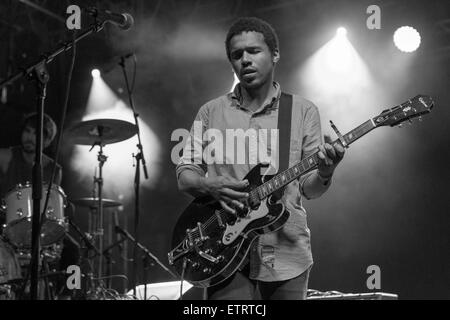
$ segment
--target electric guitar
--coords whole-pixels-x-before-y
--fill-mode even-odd
[[[245,209],[236,209],[237,215],[232,215],[224,211],[215,199],[208,196],[197,198],[185,209],[175,226],[172,241],[172,249],[168,254],[169,264],[173,266],[182,279],[186,280],[196,287],[209,287],[220,283],[235,273],[244,260],[254,240],[260,235],[278,230],[286,223],[290,214],[279,200],[279,193],[289,183],[317,167],[319,162],[318,151],[300,161],[289,169],[268,178],[261,174],[262,163],[257,165],[244,177],[249,181],[249,185],[245,190],[249,195]],[[417,96],[395,107],[385,110],[379,115],[369,120],[342,136],[332,124],[339,138],[331,144],[341,144],[346,147],[374,129],[383,126],[395,126],[413,118],[430,113],[434,103],[430,96],[418,95]]]

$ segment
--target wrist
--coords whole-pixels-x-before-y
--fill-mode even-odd
[[[325,174],[321,172],[318,169],[317,174],[317,175],[319,179],[324,185],[328,184],[328,183],[331,179],[333,174],[332,172],[328,174]]]
[[[207,177],[200,177],[199,179],[199,183],[200,191],[205,194],[208,194],[209,192],[208,182]]]

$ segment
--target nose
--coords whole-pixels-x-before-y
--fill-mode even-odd
[[[247,65],[251,64],[250,56],[245,50],[242,55],[242,64],[243,66],[247,66]]]

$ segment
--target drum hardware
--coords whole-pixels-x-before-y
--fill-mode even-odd
[[[103,196],[103,167],[108,158],[103,152],[103,147],[107,145],[123,141],[133,137],[137,132],[137,126],[125,121],[113,119],[97,119],[78,123],[67,131],[68,141],[75,144],[92,146],[90,151],[97,146],[99,147],[97,158],[99,174],[94,176],[94,186],[97,185],[97,193],[94,197],[98,216],[97,227],[94,234],[98,241],[98,251],[103,253],[104,219],[103,210],[109,203],[105,207]],[[103,254],[98,254],[98,270],[97,268],[98,279],[102,279],[103,263]],[[82,201],[83,205],[88,204],[91,208],[93,203],[90,201]]]
[[[84,197],[86,198],[82,198],[71,200],[74,204],[82,207],[86,207],[92,209],[96,209],[98,205],[98,199],[93,197]],[[109,199],[104,198],[103,200],[102,198],[103,207],[105,208],[109,208],[122,206],[122,203]]]

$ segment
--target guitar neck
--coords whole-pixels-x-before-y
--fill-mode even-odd
[[[314,170],[318,165],[319,162],[318,151],[313,154],[305,158],[290,168],[274,176],[273,178],[257,187],[252,192],[254,197],[258,197],[261,201],[273,193],[284,187],[291,182],[310,171]],[[347,146],[351,144],[363,136],[377,127],[373,120],[371,119],[342,136]],[[338,139],[331,143],[334,145],[340,143],[339,139]]]

